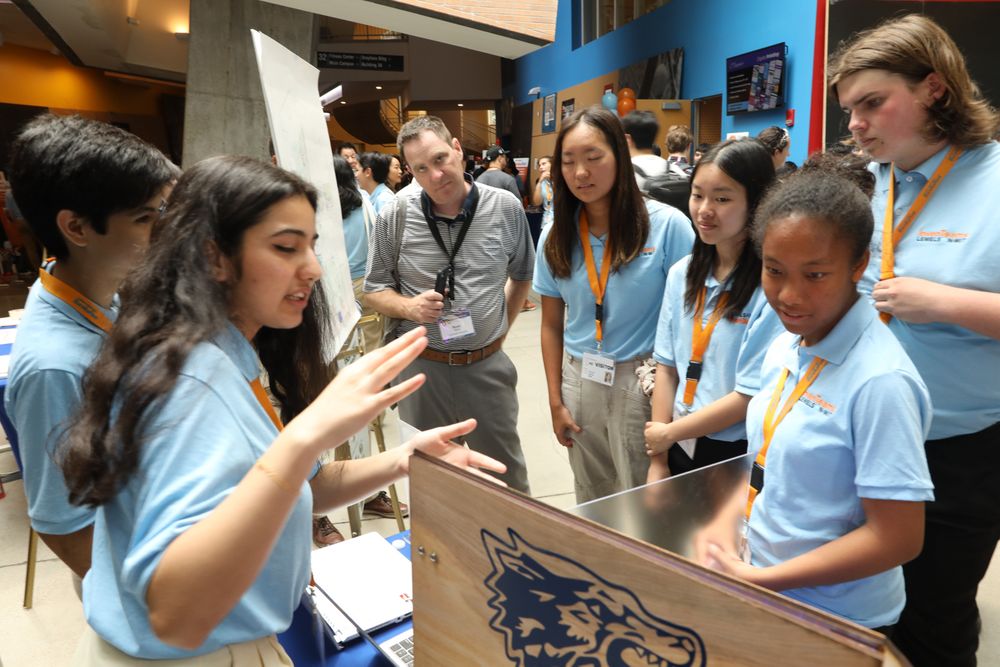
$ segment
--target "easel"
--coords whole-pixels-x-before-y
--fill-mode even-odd
[[[365,315],[360,318],[348,339],[356,343],[351,347],[346,347],[335,358],[336,362],[355,357],[363,356],[367,352],[364,337],[361,332],[361,327],[366,324],[382,323],[382,315],[377,314]],[[380,413],[370,424],[368,429],[369,437],[374,434],[378,453],[386,452],[383,425],[384,413]],[[361,534],[362,501],[348,507],[348,516],[352,538]],[[394,482],[388,488],[392,510],[400,532],[406,530],[399,503],[397,491]],[[350,443],[346,442],[337,447],[334,452],[335,460],[351,460]]]

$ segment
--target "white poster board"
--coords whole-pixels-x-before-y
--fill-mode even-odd
[[[294,173],[313,185],[319,192],[319,204],[316,218],[318,236],[316,251],[323,270],[322,284],[332,321],[331,328],[333,338],[325,348],[326,358],[331,361],[342,347],[360,316],[354,297],[343,231],[343,222],[332,159],[329,137],[318,93],[319,70],[260,31],[251,30],[274,149],[280,166]]]

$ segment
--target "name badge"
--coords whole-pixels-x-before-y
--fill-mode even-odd
[[[747,518],[743,518],[741,522],[739,543],[738,548],[738,556],[744,563],[751,564],[751,559],[752,555],[749,540],[749,526]]]
[[[582,375],[583,379],[608,386],[612,386],[614,382],[615,370],[615,360],[613,356],[594,350],[593,351],[585,352],[582,359]]]
[[[442,340],[446,342],[463,338],[473,335],[475,331],[470,312],[468,308],[457,306],[453,306],[451,312],[443,315],[437,320],[439,327]]]
[[[679,441],[676,444],[693,460],[695,455],[696,445],[696,438],[692,438]],[[682,402],[675,410],[674,418],[675,420],[692,413],[686,404],[685,406]]]

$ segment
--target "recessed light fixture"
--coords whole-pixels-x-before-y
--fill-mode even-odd
[[[343,96],[343,90],[342,85],[338,84],[333,86],[321,94],[320,99],[320,103],[323,108],[342,98]]]
[[[375,88],[377,90],[382,90],[383,88],[384,87],[380,85],[376,85]]]
[[[462,103],[458,103],[457,106],[460,107],[464,107],[464,104]]]
[[[340,100],[340,102],[342,105],[346,105],[348,103],[344,100]]]

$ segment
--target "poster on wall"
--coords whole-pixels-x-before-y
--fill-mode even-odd
[[[780,43],[775,45],[726,59],[726,110],[728,115],[743,112],[767,111],[784,105],[785,43]]]
[[[524,183],[528,183],[528,172],[530,164],[530,158],[526,157],[514,157],[514,163],[518,173]]]
[[[556,125],[556,94],[553,93],[544,97],[543,103],[542,122],[541,133],[550,133],[555,131]]]
[[[575,111],[575,98],[565,100],[561,102],[561,120],[564,121]]]
[[[251,30],[271,135],[279,164],[315,186],[319,193],[319,203],[316,218],[318,236],[316,250],[322,269],[322,289],[326,299],[331,321],[332,340],[324,341],[325,356],[331,361],[341,348],[360,316],[355,303],[343,231],[343,223],[328,133],[317,91],[319,70],[274,40],[255,30]]]
[[[619,70],[619,89],[628,87],[635,91],[637,99],[657,99],[672,100],[681,98],[681,76],[683,64],[683,49],[677,48],[634,63]]]

